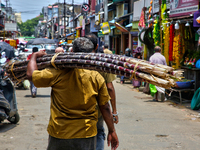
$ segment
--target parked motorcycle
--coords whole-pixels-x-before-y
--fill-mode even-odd
[[[16,95],[14,86],[12,82],[9,78],[5,79],[4,77],[4,73],[5,73],[3,69],[0,69],[0,123],[6,119],[10,122],[14,124],[18,123],[20,119],[20,118],[17,107]]]

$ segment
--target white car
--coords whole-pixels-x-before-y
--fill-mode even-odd
[[[26,45],[24,50],[23,53],[24,53],[26,57],[31,54],[32,54],[32,51],[33,47],[37,47],[39,52],[40,51],[42,50],[45,51],[45,49],[43,45]]]

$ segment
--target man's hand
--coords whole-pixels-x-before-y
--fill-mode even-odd
[[[111,142],[111,150],[116,150],[118,148],[119,144],[118,138],[116,133],[114,130],[113,132],[109,132],[107,138],[107,142],[109,147]]]
[[[32,54],[31,59],[30,59],[28,64],[27,67],[27,79],[30,81],[32,81],[32,75],[35,70],[39,70],[38,69],[37,65],[36,60],[38,57],[41,57],[47,54],[45,53],[47,52],[41,51],[37,52],[36,52]]]
[[[58,47],[57,49],[56,47],[55,53],[59,53],[60,52],[64,53],[64,49],[62,47]]]
[[[47,53],[43,51],[39,51],[32,54],[35,55],[36,55],[37,59],[39,57],[45,56],[43,55],[47,55]]]

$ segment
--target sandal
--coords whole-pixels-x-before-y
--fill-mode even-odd
[[[153,100],[154,102],[158,102],[158,100],[154,99]]]

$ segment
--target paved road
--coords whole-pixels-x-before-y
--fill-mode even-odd
[[[129,83],[122,85],[118,83],[114,82],[117,95],[117,105],[119,113],[120,121],[116,126],[116,128],[120,142],[119,150],[163,150],[167,149],[172,150],[176,149],[185,150],[199,150],[200,144],[200,118],[200,112],[190,110],[182,106],[176,105],[170,102],[152,102],[151,97],[139,92],[133,90]],[[19,113],[21,117],[20,121],[17,125],[13,125],[6,122],[0,125],[0,150],[45,150],[47,146],[48,135],[46,129],[49,117],[50,97],[50,88],[43,89],[38,89],[38,98],[30,98],[30,90],[17,90],[17,96]],[[105,150],[111,150],[107,146],[105,140]]]

